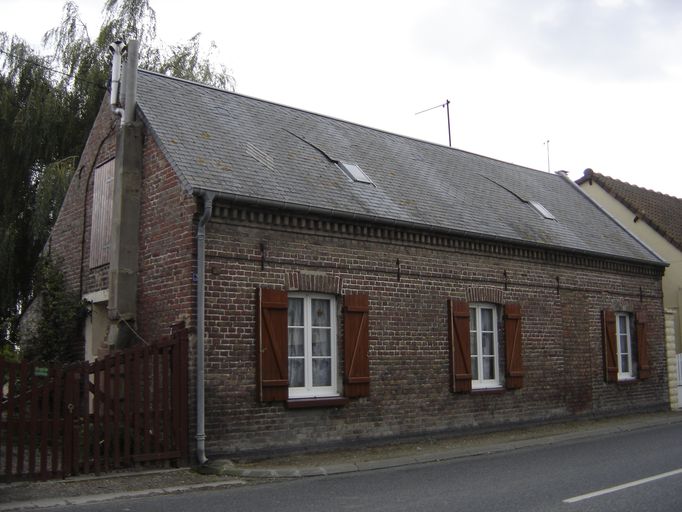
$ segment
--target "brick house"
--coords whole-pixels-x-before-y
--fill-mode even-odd
[[[104,101],[49,242],[52,254],[59,257],[71,285],[92,302],[93,313],[86,329],[85,355],[92,357],[127,338],[120,326],[149,341],[167,333],[171,323],[184,319],[194,332],[192,373],[199,382],[192,406],[205,402],[205,414],[197,414],[192,426],[199,439],[196,450],[216,455],[287,449],[587,416],[668,408],[661,281],[666,264],[593,204],[565,174],[550,174],[296,109],[140,70],[134,135],[130,135]],[[137,161],[138,177],[127,182],[125,159]],[[137,155],[125,155],[125,137],[134,138]],[[126,306],[120,297],[133,287],[133,304]],[[131,244],[121,241],[126,228],[134,234]],[[124,185],[116,185],[120,166]]]

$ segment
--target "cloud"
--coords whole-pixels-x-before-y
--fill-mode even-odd
[[[532,65],[548,70],[607,80],[631,80],[661,78],[681,66],[677,49],[682,45],[682,3],[674,0],[530,0],[480,0],[476,2],[437,3],[418,25],[414,36],[431,51],[438,52],[449,60],[462,64],[491,63],[510,54],[526,59]]]

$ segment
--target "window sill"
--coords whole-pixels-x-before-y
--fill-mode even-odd
[[[323,407],[344,407],[350,400],[346,397],[339,396],[337,397],[325,397],[303,398],[294,398],[286,400],[286,407],[290,409],[312,408]]]
[[[506,393],[506,388],[502,387],[491,387],[489,388],[472,388],[471,393],[473,395],[497,395]]]
[[[626,386],[635,384],[639,382],[639,379],[635,378],[625,378],[615,381],[619,385],[624,385]]]

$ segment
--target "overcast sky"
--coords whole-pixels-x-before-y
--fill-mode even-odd
[[[206,0],[150,0],[156,10],[159,36],[165,44],[184,40],[201,31],[204,42],[215,41],[220,51],[214,58],[233,72],[240,93],[445,145],[448,141],[446,109],[438,108],[415,116],[416,112],[450,101],[453,147],[541,170],[548,171],[547,139],[550,171],[567,170],[575,180],[589,167],[612,177],[682,198],[682,1],[676,0],[377,0],[309,1],[287,0],[231,0],[223,3]],[[38,47],[42,34],[60,22],[62,0],[0,0],[0,30],[21,36]],[[93,37],[99,29],[103,0],[81,0],[77,2]]]

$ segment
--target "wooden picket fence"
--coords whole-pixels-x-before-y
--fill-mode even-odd
[[[108,356],[91,363],[85,362],[62,367],[29,362],[13,363],[0,359],[0,477],[0,481],[60,478],[153,464],[181,464],[188,459],[188,373],[187,332],[183,323],[174,326],[171,336],[151,345],[140,345]]]

